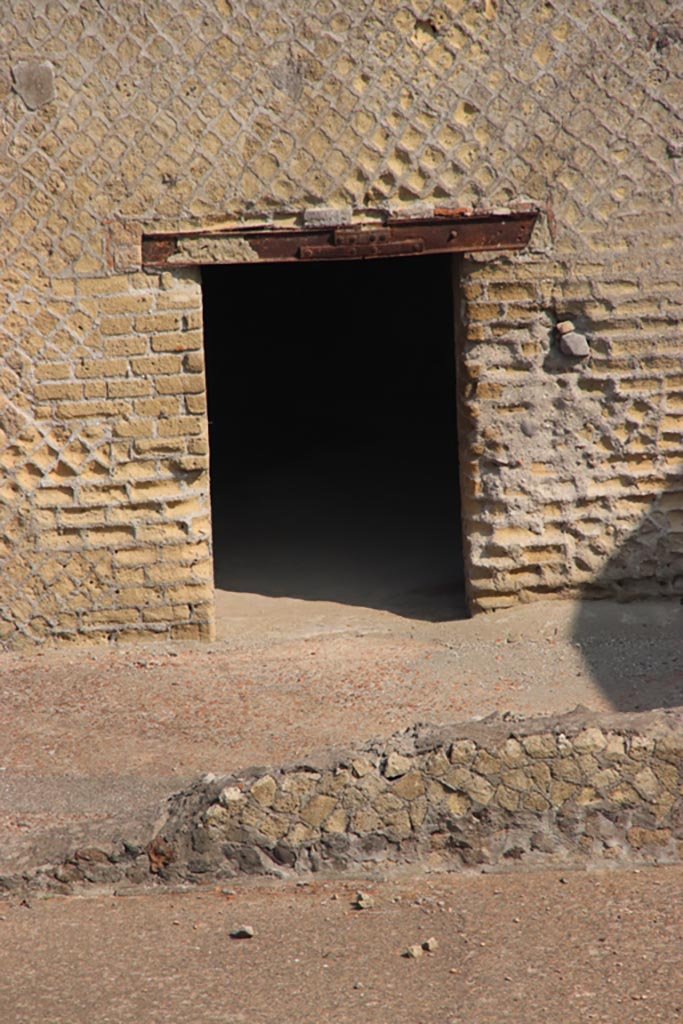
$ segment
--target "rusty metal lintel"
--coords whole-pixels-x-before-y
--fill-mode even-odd
[[[299,250],[299,257],[303,260],[356,259],[377,258],[395,256],[421,254],[424,250],[424,242],[420,239],[409,239],[400,241],[393,241],[371,244],[364,241],[356,244],[339,244],[316,246],[302,246]]]
[[[377,245],[392,242],[392,229],[388,227],[374,227],[362,226],[358,228],[336,228],[334,231],[334,245]]]
[[[423,219],[406,219],[392,218],[384,225],[371,224],[341,227],[289,228],[255,227],[217,231],[197,231],[145,235],[142,245],[144,267],[157,270],[214,263],[244,262],[244,251],[248,252],[249,262],[290,262],[319,260],[377,258],[420,254],[515,250],[523,248],[528,244],[537,216],[536,210],[499,214],[463,214],[459,211]]]

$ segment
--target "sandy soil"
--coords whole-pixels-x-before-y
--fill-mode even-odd
[[[683,1018],[683,869],[679,866],[638,871],[521,875],[437,876],[361,884],[375,898],[372,909],[353,910],[354,883],[243,885],[224,893],[42,900],[26,905],[0,903],[0,1019],[15,1024],[270,1024],[503,1024],[528,1024],[532,1021],[605,1024],[675,1023]],[[438,947],[416,960],[401,956],[406,947],[436,938]],[[253,939],[231,940],[229,932],[244,923],[254,928]]]

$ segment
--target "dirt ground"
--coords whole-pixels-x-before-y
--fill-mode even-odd
[[[316,749],[362,742],[422,721],[445,723],[504,711],[526,714],[563,712],[579,703],[595,710],[631,710],[683,704],[683,609],[678,601],[627,604],[548,602],[470,619],[439,621],[348,605],[218,592],[219,635],[215,644],[73,647],[0,655],[0,875],[54,859],[80,843],[95,844],[123,835],[132,839],[146,834],[164,797],[204,771],[223,773],[252,764],[276,764],[299,759]]]
[[[358,883],[250,884],[199,894],[54,899],[0,904],[0,1021],[14,1024],[291,1024],[528,1024],[532,1021],[605,1024],[673,1024],[683,1018],[683,869],[679,866],[638,871],[437,876],[361,884],[375,901],[369,910],[352,909]],[[406,948],[436,938],[438,948],[414,960],[402,956]],[[255,929],[252,939],[230,939],[230,932],[245,924]]]
[[[103,845],[118,837],[145,839],[165,797],[199,773],[298,760],[314,749],[356,743],[423,721],[444,722],[509,711],[522,715],[564,711],[580,703],[599,711],[683,705],[683,608],[677,603],[608,604],[548,603],[469,620],[433,621],[426,617],[330,603],[218,593],[219,637],[213,645],[71,648],[0,655],[0,875],[55,861],[78,845]],[[526,1024],[530,1021],[671,1023],[683,1017],[683,868],[607,872],[429,875],[306,883],[247,881],[229,890],[20,900],[18,895],[0,899],[0,1021],[15,1024],[269,1024],[278,1020],[300,1024]],[[435,937],[439,946],[415,960],[401,956],[405,949]],[[358,887],[371,894],[375,905],[361,912],[351,906]],[[234,941],[228,933],[244,923],[254,928],[254,938]]]

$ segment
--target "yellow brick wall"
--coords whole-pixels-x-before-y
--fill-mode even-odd
[[[148,275],[140,267],[140,232],[298,219],[305,208],[346,207],[358,218],[391,209],[416,214],[440,205],[488,208],[530,200],[543,211],[531,248],[520,257],[466,260],[460,278],[463,491],[471,598],[480,609],[545,594],[591,592],[681,592],[681,450],[683,407],[680,180],[683,143],[680,121],[681,25],[676,6],[664,0],[414,0],[315,0],[298,6],[281,0],[108,0],[6,0],[0,29],[0,437],[0,639],[12,644],[44,639],[212,635],[211,560],[199,280],[191,274]],[[591,339],[591,357],[575,365],[558,355],[553,327],[560,315],[574,317]]]
[[[683,342],[681,335],[682,278],[674,276],[680,235],[672,220],[671,236],[639,237],[631,258],[592,263],[589,273],[569,276],[556,251],[532,253],[513,259],[464,259],[459,276],[462,344],[460,353],[462,488],[464,495],[464,531],[470,568],[469,594],[474,609],[493,609],[536,598],[575,595],[623,597],[683,595]],[[590,356],[580,361],[561,352],[555,324],[569,317],[590,340]],[[620,226],[604,229],[617,243]]]
[[[13,513],[4,523],[5,580],[0,630],[4,639],[19,643],[52,636],[71,639],[199,638],[212,636],[213,615],[207,432],[201,322],[201,289],[198,272],[177,271],[162,276],[134,273],[79,279],[73,287],[59,326],[43,340],[38,358],[24,360],[16,377],[22,389],[0,411],[5,443],[0,454],[6,508]],[[67,329],[73,321],[89,325],[82,335]]]

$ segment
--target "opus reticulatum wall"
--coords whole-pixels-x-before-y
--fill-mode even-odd
[[[531,203],[542,212],[529,248],[521,254],[472,256],[459,263],[461,479],[471,607],[488,609],[545,594],[683,594],[683,371],[680,185],[683,137],[679,113],[683,29],[680,6],[664,0],[414,0],[318,0],[295,6],[280,0],[167,0],[136,5],[123,0],[8,0],[0,29],[0,206],[4,231],[0,260],[0,505],[0,639],[13,644],[53,638],[201,638],[213,635],[211,540],[199,270],[145,271],[140,260],[143,234],[241,225],[296,224],[332,208],[354,222],[376,221],[388,212],[427,217],[434,207],[493,209]],[[556,325],[570,320],[583,341],[573,347],[562,343]]]

